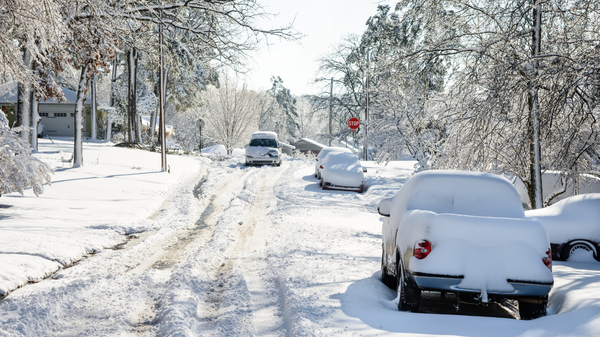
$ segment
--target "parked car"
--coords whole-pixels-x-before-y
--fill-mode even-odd
[[[367,169],[363,168],[357,156],[354,154],[346,152],[338,152],[334,151],[329,153],[322,159],[320,167],[321,177],[321,185],[323,189],[355,191],[362,193],[364,190],[364,175],[367,171]]]
[[[321,176],[320,167],[323,160],[330,152],[342,152],[351,153],[351,150],[346,148],[338,147],[326,147],[322,149],[321,149],[317,156],[315,160],[315,176],[317,179],[321,179]]]
[[[250,142],[246,147],[245,154],[245,166],[256,165],[264,165],[266,164],[276,166],[280,166],[282,161],[282,153],[276,133],[263,131],[253,133]]]
[[[527,217],[540,219],[548,234],[552,250],[552,259],[566,261],[578,252],[590,252],[595,260],[600,261],[600,257],[598,253],[600,250],[600,193],[590,193],[570,197],[562,200],[553,205],[540,209],[525,211]]]
[[[547,235],[540,221],[536,219],[526,218],[517,191],[507,179],[493,174],[459,171],[425,171],[413,175],[392,198],[381,200],[378,210],[382,216],[382,281],[399,293],[398,309],[402,311],[418,311],[422,291],[436,291],[442,294],[455,293],[461,301],[474,301],[486,303],[507,298],[518,300],[521,319],[531,319],[544,316],[549,292],[553,285],[551,252]]]

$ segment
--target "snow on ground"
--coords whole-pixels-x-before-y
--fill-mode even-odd
[[[457,316],[442,306],[422,306],[422,313],[398,312],[394,301],[395,293],[381,283],[379,271],[381,252],[381,224],[375,207],[381,199],[393,196],[412,173],[414,162],[392,162],[387,167],[365,162],[367,192],[321,191],[314,175],[313,161],[287,158],[281,167],[244,167],[242,158],[211,161],[207,158],[168,156],[171,173],[159,173],[160,155],[138,150],[116,148],[100,143],[85,144],[83,169],[62,169],[58,150],[69,152],[73,144],[66,140],[41,141],[39,157],[53,164],[57,172],[43,195],[36,199],[33,194],[1,196],[0,205],[0,279],[5,290],[13,291],[0,302],[0,336],[331,336],[418,336],[597,336],[600,329],[600,264],[593,262],[554,262],[555,286],[550,297],[549,316],[532,321],[522,321],[496,307],[488,315],[485,308],[470,309]],[[15,290],[15,284],[35,279],[80,260],[76,265],[58,271],[48,278]],[[128,242],[125,234],[137,232]]]

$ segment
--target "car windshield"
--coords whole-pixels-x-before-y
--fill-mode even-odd
[[[252,139],[249,145],[252,146],[269,147],[273,148],[277,148],[277,141],[274,139]]]

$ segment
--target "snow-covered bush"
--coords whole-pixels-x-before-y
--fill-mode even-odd
[[[0,195],[14,192],[18,192],[22,194],[24,190],[31,187],[36,196],[43,193],[43,185],[46,183],[50,184],[51,180],[50,176],[53,172],[49,165],[31,156],[31,149],[28,143],[24,141],[19,137],[17,132],[21,131],[21,128],[17,128],[11,129],[4,114],[0,112]]]

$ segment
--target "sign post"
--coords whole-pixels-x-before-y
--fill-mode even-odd
[[[352,131],[354,140],[353,143],[354,148],[356,149],[356,141],[355,137],[356,133],[357,130],[360,125],[360,121],[357,118],[353,117],[348,120],[348,125]]]

